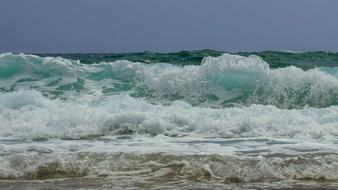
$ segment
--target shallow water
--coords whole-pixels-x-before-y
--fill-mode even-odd
[[[0,189],[11,190],[21,189],[36,190],[49,189],[53,190],[68,189],[146,189],[166,189],[189,190],[211,190],[215,189],[230,190],[306,190],[333,190],[338,188],[338,183],[330,182],[318,182],[308,181],[302,182],[290,181],[274,182],[264,183],[232,184],[210,181],[197,181],[183,182],[178,180],[172,181],[170,179],[158,181],[139,179],[130,179],[121,177],[113,179],[111,178],[106,179],[104,178],[75,178],[69,179],[47,180],[32,181],[18,180],[0,180]]]

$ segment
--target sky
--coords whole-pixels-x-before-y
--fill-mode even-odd
[[[213,49],[230,52],[274,50],[311,51],[321,50],[338,52],[338,0],[332,0],[181,0],[0,0],[0,52],[53,53],[110,53],[147,51],[168,52],[187,50]]]

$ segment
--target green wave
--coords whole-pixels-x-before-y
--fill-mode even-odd
[[[147,51],[143,52],[135,53],[121,53],[99,54],[36,54],[39,56],[46,57],[60,57],[68,59],[77,60],[84,64],[91,64],[101,62],[111,62],[119,60],[126,60],[134,62],[151,63],[168,63],[178,65],[200,65],[203,58],[209,56],[216,57],[221,55],[227,52],[225,52],[210,50],[200,50],[198,51],[184,51],[172,53],[160,53]],[[232,54],[244,56],[257,55],[263,58],[269,64],[271,68],[278,68],[291,66],[295,66],[306,70],[317,67],[338,67],[338,53],[320,51],[316,52],[293,53],[291,52],[265,51],[260,52],[246,52],[232,53]]]
[[[319,67],[306,70],[293,66],[274,68],[260,57],[255,55],[245,56],[226,54],[216,57],[205,57],[199,65],[188,65],[182,66],[166,63],[149,64],[119,60],[112,62],[101,62],[90,64],[84,64],[80,61],[76,61],[59,57],[44,57],[22,54],[0,54],[0,92],[10,92],[24,89],[29,90],[34,89],[40,91],[47,97],[66,99],[80,95],[95,94],[106,96],[121,94],[128,94],[134,97],[143,97],[156,104],[170,104],[176,100],[182,100],[194,105],[209,107],[234,107],[255,104],[273,105],[282,108],[302,108],[307,106],[316,107],[327,107],[333,105],[338,105],[338,67]]]

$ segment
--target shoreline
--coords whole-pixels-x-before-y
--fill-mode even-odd
[[[129,180],[124,180],[120,178],[97,178],[84,177],[80,178],[49,179],[45,180],[0,180],[0,189],[9,190],[29,189],[40,190],[48,188],[53,190],[66,189],[132,189],[171,189],[188,190],[197,189],[201,190],[222,189],[229,189],[242,190],[249,189],[266,190],[270,189],[275,190],[286,190],[303,189],[318,190],[322,189],[329,190],[333,190],[338,188],[338,182],[329,182],[307,181],[282,181],[258,183],[222,183],[210,180],[211,181],[191,181],[173,180],[169,178],[163,180],[157,180],[153,181],[149,178],[148,181],[140,181],[136,178]]]

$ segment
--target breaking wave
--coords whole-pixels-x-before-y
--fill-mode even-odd
[[[200,65],[179,66],[165,63],[149,64],[121,60],[113,62],[105,62],[88,65],[82,64],[78,61],[67,60],[69,59],[47,57],[43,58],[37,56],[20,54],[1,54],[0,59],[0,91],[9,92],[21,89],[35,89],[52,98],[67,98],[75,94],[93,94],[108,95],[126,93],[134,97],[145,97],[152,102],[167,104],[174,100],[183,100],[193,105],[198,105],[206,107],[222,107],[245,106],[253,104],[273,105],[282,108],[325,107],[338,104],[338,76],[336,67],[331,68],[325,67],[310,69],[306,71],[293,66],[282,68],[270,69],[269,64],[259,57],[254,55],[246,57],[236,55],[224,54],[219,57],[205,57]]]
[[[338,106],[333,106],[326,108],[310,108],[287,110],[268,105],[253,105],[243,108],[231,108],[219,109],[196,107],[181,101],[177,101],[168,106],[150,104],[144,99],[130,97],[129,95],[113,95],[106,98],[90,96],[64,101],[58,99],[52,100],[42,96],[39,92],[30,90],[13,92],[0,95],[0,137],[15,137],[21,139],[46,139],[50,138],[77,139],[99,136],[123,134],[148,134],[152,135],[163,134],[169,136],[184,134],[202,134],[217,137],[286,137],[293,138],[298,137],[313,138],[336,137],[338,133]]]

